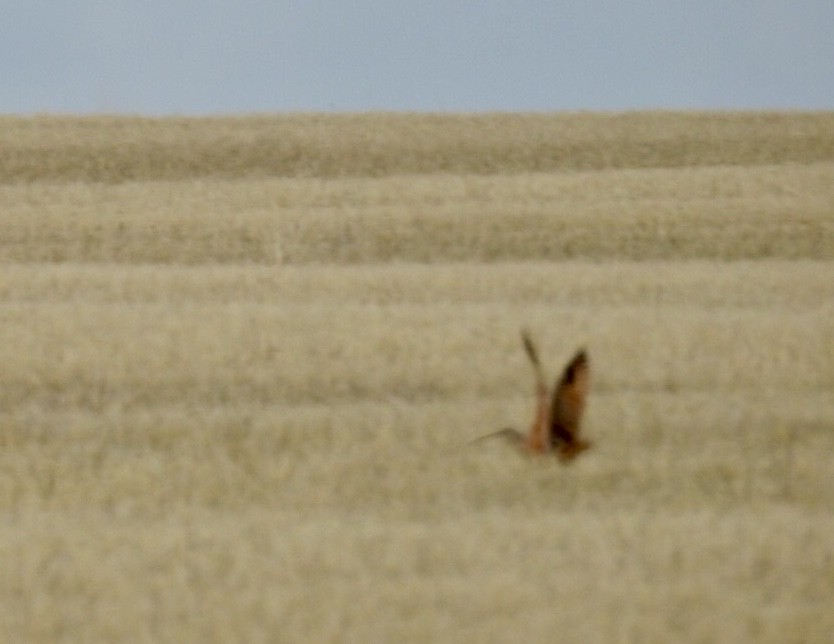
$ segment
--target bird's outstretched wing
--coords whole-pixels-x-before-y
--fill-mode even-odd
[[[554,446],[565,454],[577,450],[581,445],[583,450],[587,445],[581,442],[578,437],[581,427],[581,421],[589,386],[589,361],[585,349],[580,349],[566,366],[561,378],[557,382],[553,396],[551,410],[551,439]]]
[[[545,388],[546,386],[544,374],[538,355],[536,348],[528,331],[524,330],[522,332],[522,337],[523,345],[533,367],[536,380],[537,387],[541,388]]]
[[[543,369],[540,362],[536,348],[528,332],[522,331],[523,345],[534,370],[536,381],[535,391],[536,395],[536,405],[534,418],[526,442],[527,448],[534,453],[545,453],[551,451],[553,443],[550,428],[552,423],[549,399],[550,394],[545,379]]]

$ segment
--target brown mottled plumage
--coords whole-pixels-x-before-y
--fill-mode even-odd
[[[535,346],[527,332],[522,332],[522,338],[524,347],[534,369],[536,380],[536,409],[534,419],[529,432],[526,436],[517,430],[509,428],[481,437],[477,441],[498,436],[506,438],[529,452],[538,454],[554,452],[564,462],[570,461],[583,451],[590,447],[591,443],[580,438],[581,420],[589,387],[589,362],[585,349],[580,349],[566,366],[551,395],[546,384],[543,372]]]

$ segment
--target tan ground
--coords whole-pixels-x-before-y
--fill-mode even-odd
[[[0,641],[336,642],[829,642],[834,624],[834,114],[729,114],[638,113],[621,115],[305,116],[228,119],[0,118]],[[499,442],[465,445],[478,435],[530,420],[532,379],[517,333],[530,327],[553,374],[580,344],[590,352],[594,380],[584,429],[598,445],[571,465],[523,457]]]

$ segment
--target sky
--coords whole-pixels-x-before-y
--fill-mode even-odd
[[[582,0],[411,0],[0,0],[0,113],[122,113],[152,115],[194,115],[305,112],[409,111],[432,112],[676,109],[834,109],[834,0]]]

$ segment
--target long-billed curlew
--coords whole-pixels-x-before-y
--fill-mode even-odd
[[[546,384],[542,367],[534,344],[526,330],[522,335],[523,344],[534,370],[536,381],[536,411],[530,431],[526,436],[514,428],[506,428],[479,438],[475,442],[494,437],[504,437],[528,452],[536,454],[555,453],[564,462],[568,462],[593,444],[579,437],[582,416],[589,387],[589,361],[585,349],[580,349],[566,366],[551,395]]]

